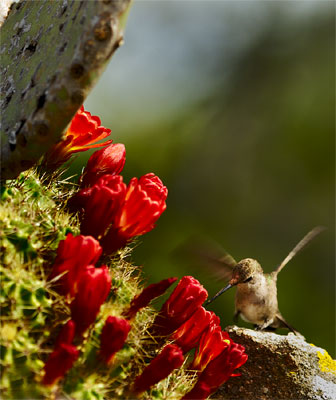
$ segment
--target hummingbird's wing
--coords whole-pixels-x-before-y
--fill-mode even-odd
[[[304,236],[304,237],[293,249],[282,262],[276,269],[274,272],[275,278],[278,274],[291,259],[309,243],[316,236],[324,230],[326,229],[326,228],[322,226],[318,226],[314,228]]]
[[[191,262],[196,267],[211,274],[216,280],[227,280],[231,279],[233,269],[237,263],[235,259],[217,243],[208,239],[203,239],[192,237],[185,242],[174,251],[174,255],[180,258],[183,257],[183,259],[190,263]]]

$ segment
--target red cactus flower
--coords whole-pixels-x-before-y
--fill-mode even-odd
[[[132,178],[127,188],[125,202],[116,219],[116,224],[121,234],[129,238],[147,233],[154,228],[154,224],[166,208],[167,189],[159,178],[152,173],[150,173],[143,176],[138,180],[137,178]]]
[[[233,374],[234,370],[240,367],[247,361],[248,357],[245,352],[245,348],[237,343],[231,342],[229,346],[224,349],[216,358],[211,361],[200,375],[196,384],[192,390],[183,397],[184,400],[190,399],[199,400],[207,398],[210,394],[214,392],[232,376],[237,376],[237,374]],[[210,388],[208,393],[206,388]]]
[[[160,179],[153,174],[147,174],[139,179],[133,178],[127,188],[119,175],[104,175],[98,179],[94,186],[90,188],[82,190],[78,193],[70,200],[69,205],[72,211],[81,211],[81,232],[84,234],[89,234],[99,239],[104,249],[104,253],[112,253],[126,245],[129,240],[135,236],[144,234],[154,228],[154,223],[159,217],[166,207],[165,201],[167,196],[167,189],[163,185]]]
[[[111,363],[116,353],[121,350],[126,340],[131,327],[130,323],[126,319],[110,316],[106,320],[101,335],[100,356],[103,361],[107,365]]]
[[[183,324],[173,333],[171,337],[178,346],[182,348],[183,352],[185,353],[196,347],[199,341],[202,334],[214,320],[218,325],[219,319],[213,312],[207,311],[202,307],[199,307],[185,323]]]
[[[168,344],[163,349],[159,355],[154,358],[151,362],[144,370],[141,375],[136,378],[135,381],[133,391],[139,393],[144,392],[157,383],[168,376],[173,370],[180,367],[183,363],[184,359],[182,350],[176,345]]]
[[[133,237],[145,234],[154,228],[154,224],[166,208],[167,189],[159,178],[152,173],[142,176],[139,180],[136,178],[132,178],[127,188],[124,204],[119,210],[115,217],[115,220],[109,231],[102,240],[102,244],[105,252],[110,253],[114,252],[120,247],[119,243],[126,243]]]
[[[202,305],[207,298],[208,294],[204,287],[194,278],[190,276],[184,276],[181,280],[169,298],[163,305],[159,314],[155,319],[154,324],[156,327],[156,332],[161,335],[166,335],[170,334],[174,331],[190,318],[195,311]]]
[[[93,186],[97,179],[103,175],[107,174],[111,175],[115,175],[119,174],[122,170],[124,166],[126,158],[125,159],[126,153],[124,144],[112,144],[104,148],[93,153],[89,159],[81,177],[81,186],[84,187]]]
[[[62,344],[72,344],[73,341],[75,336],[75,330],[76,330],[74,321],[70,320],[62,327],[62,328],[55,342],[55,348],[56,348]]]
[[[202,334],[198,348],[195,354],[194,359],[190,367],[191,369],[202,370],[207,366],[209,362],[215,358],[232,342],[227,332],[223,332],[218,324],[210,324],[208,328]]]
[[[43,161],[43,165],[51,169],[55,169],[68,160],[72,154],[94,148],[105,146],[113,142],[109,140],[103,143],[96,143],[110,135],[111,130],[99,125],[101,122],[98,116],[92,116],[89,112],[85,111],[83,105],[78,111],[72,120],[65,134],[64,139],[54,145],[46,154]]]
[[[82,273],[78,283],[78,290],[76,295],[70,306],[72,319],[76,325],[76,333],[80,336],[95,320],[102,304],[104,303],[109,293],[111,286],[111,278],[107,267],[105,266],[98,268],[89,265],[83,273]]]
[[[152,284],[147,287],[138,295],[132,300],[129,308],[124,315],[129,319],[133,318],[140,309],[146,307],[153,299],[158,297],[162,295],[177,279],[176,277],[166,279],[154,284]]]
[[[68,344],[62,343],[55,348],[55,349],[50,355],[44,367],[44,375],[42,383],[47,386],[55,384],[59,380],[64,377],[67,371],[72,367],[74,363],[77,359],[79,355],[79,351],[77,350],[75,346]]]
[[[88,265],[92,265],[96,263],[102,253],[102,249],[97,240],[90,236],[85,236],[81,235],[74,237],[70,232],[64,240],[60,241],[57,251],[57,255],[50,275],[49,280],[61,275],[63,275],[54,283],[58,292],[64,295],[71,294],[69,295],[74,296],[77,290],[77,284],[81,273]]]

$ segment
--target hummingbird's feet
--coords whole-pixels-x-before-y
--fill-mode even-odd
[[[271,327],[269,326],[273,323],[273,319],[267,319],[269,320],[265,320],[265,322],[261,325],[255,325],[255,330],[262,331],[267,329],[268,331]]]

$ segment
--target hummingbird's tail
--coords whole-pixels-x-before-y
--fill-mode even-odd
[[[284,319],[281,314],[277,313],[279,314],[276,315],[275,322],[278,328],[287,328],[297,336],[303,337],[303,335],[299,332]]]
[[[276,269],[273,274],[274,274],[275,278],[278,274],[289,261],[300,251],[316,236],[324,230],[326,229],[326,228],[322,226],[318,226],[314,228],[304,236],[304,237],[293,249],[282,262]]]

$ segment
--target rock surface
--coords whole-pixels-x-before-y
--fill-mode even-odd
[[[290,333],[286,335],[280,335],[273,333],[256,331],[233,326],[226,329],[234,341],[245,346],[249,359],[239,370],[241,377],[233,377],[212,397],[220,399],[273,399],[318,399],[331,400],[336,399],[336,363],[324,349],[320,348],[306,342],[304,338]]]

